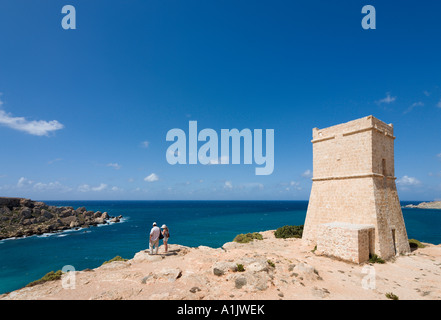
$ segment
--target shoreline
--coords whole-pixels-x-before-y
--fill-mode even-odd
[[[71,206],[54,206],[38,201],[34,201],[24,198],[16,198],[0,197],[0,240],[11,239],[17,239],[30,236],[62,232],[79,228],[86,228],[106,224],[110,222],[118,223],[123,218],[122,215],[116,217],[110,216],[107,212],[93,211],[89,211],[84,207],[79,207],[75,209]]]
[[[76,227],[63,230],[41,233],[29,235],[25,235],[18,237],[14,237],[4,238],[0,239],[0,244],[4,241],[19,240],[35,237],[42,237],[40,238],[50,237],[67,233],[78,232],[82,231],[82,229],[84,233],[92,227],[103,227],[112,225],[116,223],[123,223],[127,221],[127,218],[123,217],[122,217],[119,222],[112,222],[111,219],[106,220],[103,224],[92,225],[85,227]],[[90,232],[92,231],[87,231]]]

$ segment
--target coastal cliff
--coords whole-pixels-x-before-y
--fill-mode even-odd
[[[410,204],[405,206],[405,208],[410,208],[427,209],[441,209],[441,201],[434,201],[432,202],[424,202],[420,203],[417,205]]]
[[[110,222],[119,222],[122,217],[110,217],[107,212],[102,213],[100,212],[87,211],[85,207],[81,207],[76,209],[72,207],[61,207],[51,206],[41,202],[23,198],[12,198],[0,197],[0,239],[28,236],[46,233],[57,232],[74,228],[94,226]]]
[[[383,264],[367,264],[359,265],[338,260],[321,255],[312,248],[303,246],[300,239],[292,238],[284,239],[276,238],[273,231],[263,231],[261,240],[254,240],[248,243],[227,242],[220,248],[212,248],[204,246],[190,247],[170,243],[168,253],[164,253],[164,246],[159,247],[159,255],[150,255],[147,250],[140,251],[128,260],[108,262],[94,269],[88,269],[63,274],[59,280],[49,281],[1,295],[0,300],[72,300],[135,300],[139,299],[152,300],[230,300],[269,299],[273,300],[308,299],[388,299],[395,296],[400,299],[441,299],[441,279],[440,275],[441,245],[425,244],[425,248],[419,248],[409,254],[398,256]]]

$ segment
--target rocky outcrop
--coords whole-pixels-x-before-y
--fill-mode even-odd
[[[110,222],[119,222],[122,216],[116,217],[112,217],[106,212],[103,213],[99,212],[88,211],[83,207],[75,209],[72,207],[59,207],[47,205],[45,203],[22,198],[10,198],[0,197],[0,240],[5,238],[20,237],[46,233],[57,232],[73,228],[87,227]]]
[[[441,201],[434,201],[432,202],[423,202],[417,205],[416,205],[411,204],[404,206],[404,208],[410,208],[427,209],[441,209]]]

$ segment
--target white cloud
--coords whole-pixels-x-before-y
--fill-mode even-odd
[[[440,152],[437,156],[440,160],[441,158],[441,154]]]
[[[10,114],[6,113],[4,110],[0,110],[0,124],[16,130],[23,131],[30,134],[38,136],[48,136],[50,132],[52,132],[64,128],[64,125],[60,123],[56,120],[49,121],[39,120],[40,121],[33,120],[31,121],[27,120],[23,117],[14,117]]]
[[[102,183],[97,187],[93,187],[92,190],[93,191],[101,191],[107,188],[107,184]]]
[[[378,104],[384,104],[382,103],[389,104],[393,102],[396,101],[396,97],[392,97],[389,92],[386,95],[386,97],[377,101]]]
[[[409,108],[404,111],[403,114],[405,114],[411,112],[414,108],[419,107],[425,106],[424,105],[424,103],[422,102],[417,102],[413,103],[410,107],[409,105]]]
[[[308,169],[302,173],[301,176],[305,178],[312,178],[313,174],[311,170]]]
[[[80,185],[78,188],[78,191],[82,192],[86,192],[93,191],[97,192],[105,190],[107,188],[107,184],[101,183],[100,185],[96,187],[92,187],[87,184]]]
[[[437,105],[438,108],[441,108],[441,100],[440,100]]]
[[[68,192],[72,191],[72,188],[65,186],[61,184],[57,181],[54,182],[44,183],[39,182],[33,185],[34,190],[39,191],[45,191],[54,190],[62,192]]]
[[[230,191],[233,187],[232,182],[230,181],[225,181],[224,185],[224,189],[229,189]]]
[[[404,186],[413,186],[420,185],[421,183],[417,178],[406,176],[408,175],[406,175],[401,178],[397,180],[397,185]]]
[[[22,177],[18,180],[17,187],[20,188],[31,185],[32,183],[33,185],[33,181],[30,180],[24,177]]]
[[[154,182],[159,180],[159,177],[154,173],[153,173],[148,176],[144,178],[144,181],[150,182]]]
[[[150,143],[149,141],[143,141],[142,143],[141,141],[141,146],[145,148],[148,148]]]
[[[430,96],[430,92],[426,90],[423,91],[423,92],[425,96],[428,96],[426,97]]]
[[[111,167],[115,169],[115,170],[119,170],[121,167],[122,166],[117,163],[110,163],[106,165],[109,167]]]

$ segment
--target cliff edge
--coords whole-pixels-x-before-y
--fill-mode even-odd
[[[0,296],[0,299],[47,299],[114,300],[125,299],[168,300],[198,300],[293,299],[387,299],[386,294],[392,293],[402,299],[441,299],[441,245],[433,245],[427,244],[425,248],[420,248],[407,255],[399,256],[383,264],[370,264],[358,265],[341,261],[317,254],[312,248],[302,246],[301,239],[278,239],[274,237],[274,231],[261,232],[263,239],[244,244],[229,242],[216,249],[203,246],[192,248],[174,244],[169,245],[169,252],[164,254],[164,246],[159,247],[159,255],[150,255],[147,250],[138,252],[131,260],[110,262],[92,270],[88,269],[64,274],[61,279],[25,288]]]

